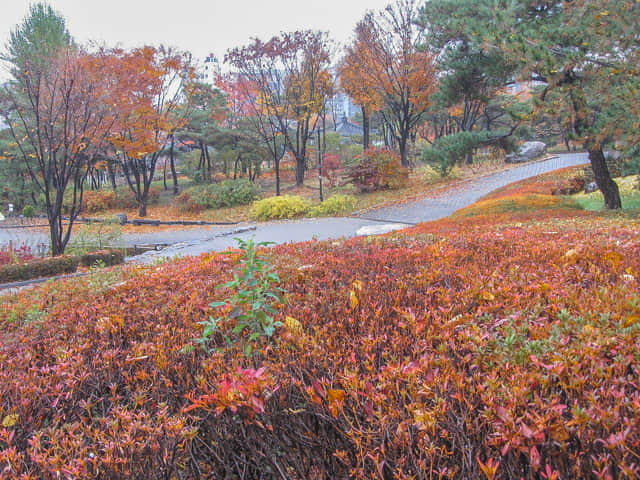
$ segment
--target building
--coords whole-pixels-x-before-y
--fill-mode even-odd
[[[334,117],[334,118],[339,119],[345,118],[349,119],[353,117],[354,115],[359,109],[353,102],[344,92],[339,92],[331,98],[328,103],[328,109]]]
[[[212,53],[205,58],[203,63],[197,67],[197,78],[200,82],[215,86],[218,78],[221,72],[220,62],[216,56]]]

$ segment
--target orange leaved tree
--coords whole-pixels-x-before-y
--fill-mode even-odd
[[[420,48],[424,41],[423,31],[416,23],[419,11],[415,0],[398,0],[377,14],[369,13],[358,23],[355,31],[356,39],[348,49],[342,68],[342,86],[362,105],[375,105],[380,102],[381,112],[389,129],[390,135],[397,143],[403,166],[411,166],[407,154],[407,144],[411,134],[420,124],[430,103],[430,95],[434,92],[436,83],[436,72],[433,61],[433,55]],[[349,87],[359,81],[363,87],[354,89]]]
[[[157,48],[147,46],[127,52],[120,50],[114,50],[110,52],[114,61],[114,87],[111,92],[113,105],[118,109],[118,119],[115,132],[111,137],[111,153],[117,160],[123,172],[129,187],[133,193],[138,204],[138,213],[142,218],[147,214],[147,202],[157,163],[171,135],[186,122],[185,116],[176,114],[183,99],[185,85],[193,78],[189,55],[161,47]],[[183,109],[181,112],[188,113],[190,109]]]

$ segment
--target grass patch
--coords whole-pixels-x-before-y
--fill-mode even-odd
[[[639,180],[638,175],[632,175],[615,179],[620,191],[623,211],[634,210],[640,209],[640,190],[637,186]],[[583,209],[591,211],[601,211],[605,209],[603,196],[599,190],[588,194],[582,193],[577,194],[572,197],[576,203],[580,205]]]

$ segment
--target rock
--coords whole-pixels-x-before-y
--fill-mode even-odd
[[[546,152],[546,144],[542,142],[533,141],[535,142],[526,142],[522,145],[517,153],[510,154],[505,157],[505,161],[508,163],[520,163],[530,161],[542,155]]]
[[[584,188],[585,193],[590,193],[594,192],[598,190],[598,187],[596,183],[595,182],[591,182],[587,184],[586,183],[585,190]]]
[[[127,222],[127,215],[123,213],[119,214],[116,214],[114,218],[115,218],[115,221],[119,223],[121,225],[125,225]]]

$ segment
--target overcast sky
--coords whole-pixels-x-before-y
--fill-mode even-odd
[[[227,49],[248,44],[252,36],[267,40],[280,32],[311,28],[327,31],[334,40],[344,43],[348,41],[355,26],[367,10],[380,10],[388,4],[390,0],[173,0],[49,0],[48,3],[66,19],[68,28],[73,37],[82,43],[92,40],[105,43],[109,46],[119,45],[126,48],[148,45],[164,45],[190,51],[196,58],[201,59],[212,52],[222,60]],[[4,51],[10,31],[27,16],[29,5],[35,2],[28,0],[5,0],[0,13],[0,50]],[[0,71],[0,79],[6,79],[6,73]]]

